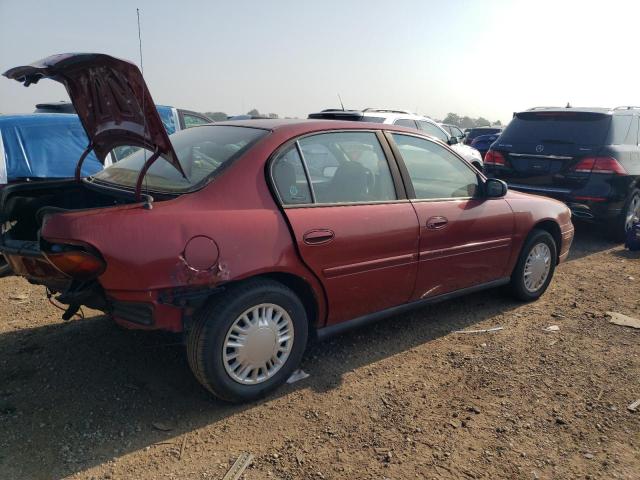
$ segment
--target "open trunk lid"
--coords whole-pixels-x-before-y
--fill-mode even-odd
[[[159,157],[163,158],[184,175],[184,173],[141,73],[135,64],[103,54],[85,53],[83,54],[64,54],[54,55],[28,65],[13,68],[3,73],[7,78],[16,80],[28,86],[45,77],[62,83],[65,87],[90,141],[87,153],[93,150],[102,162],[113,148],[124,145],[137,146],[153,151],[148,161],[149,165]]]

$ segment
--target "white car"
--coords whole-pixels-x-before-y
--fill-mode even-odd
[[[397,110],[367,108],[363,110],[349,110],[329,109],[316,113],[309,114],[307,118],[314,119],[327,119],[361,121],[368,122],[390,124],[412,128],[419,130],[448,144],[454,151],[481,171],[483,167],[483,161],[480,152],[476,149],[459,142],[457,137],[453,137],[435,121],[427,117],[421,116],[407,111]]]

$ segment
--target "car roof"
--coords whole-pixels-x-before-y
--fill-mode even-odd
[[[531,112],[575,112],[598,113],[612,113],[618,109],[627,109],[627,107],[617,107],[617,109],[608,108],[602,107],[534,107],[518,113]]]
[[[252,119],[249,120],[224,121],[200,125],[191,128],[203,128],[221,126],[241,127],[262,129],[280,133],[286,136],[294,136],[316,132],[342,130],[385,130],[403,132],[425,137],[442,143],[440,140],[429,135],[425,132],[411,128],[391,124],[370,122],[343,120],[321,119]]]
[[[77,115],[65,113],[27,113],[23,114],[8,114],[0,115],[0,122],[5,124],[12,123],[14,124],[19,123],[31,123],[29,124],[46,123],[51,121],[66,122],[79,122]]]

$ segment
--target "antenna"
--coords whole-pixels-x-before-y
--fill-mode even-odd
[[[136,8],[137,18],[137,23],[139,42],[139,46],[140,68],[143,78],[144,76],[143,60],[142,47],[141,31],[140,18],[140,12],[139,8]],[[145,137],[147,134],[146,105],[145,107],[146,96],[143,89],[142,96],[142,110],[144,131]],[[146,191],[144,209],[152,209],[152,197],[148,195],[148,189],[146,179],[146,172],[144,172],[145,176],[144,180],[145,184],[145,189]],[[146,165],[147,159],[147,152],[145,148],[143,148],[144,164],[142,165]]]
[[[342,111],[346,111],[345,110],[340,94],[338,92],[337,96],[338,95],[339,100],[342,110]]]

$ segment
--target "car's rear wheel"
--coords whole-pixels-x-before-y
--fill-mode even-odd
[[[305,309],[298,297],[286,286],[271,280],[257,279],[231,287],[220,297],[209,302],[197,317],[187,336],[187,350],[190,366],[199,382],[216,396],[226,401],[237,402],[249,401],[263,396],[285,382],[301,361],[307,343],[308,323]]]
[[[636,189],[633,189],[628,197],[622,212],[621,214],[610,227],[609,232],[612,239],[618,241],[624,241],[628,231],[632,226],[635,218],[640,218],[640,190]]]
[[[524,301],[532,301],[538,299],[546,290],[554,274],[557,255],[557,246],[554,239],[547,231],[534,229],[528,237],[523,247],[517,264],[512,274],[511,281],[512,291],[517,298]]]

